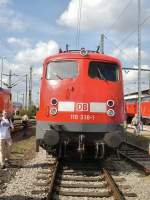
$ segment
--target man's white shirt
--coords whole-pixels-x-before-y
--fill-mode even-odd
[[[3,118],[0,123],[0,139],[10,139],[11,138],[10,131],[11,133],[10,128],[13,128],[13,126],[12,122],[7,119]]]

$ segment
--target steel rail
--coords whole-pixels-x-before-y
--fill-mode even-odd
[[[136,145],[129,143],[124,142],[123,144],[124,146],[119,149],[119,154],[123,157],[127,159],[129,161],[130,161],[140,169],[147,175],[149,175],[150,173],[150,156],[147,151]],[[124,147],[126,148],[123,148]]]
[[[60,169],[60,164],[57,160],[54,171],[53,171],[48,192],[48,195],[46,200],[52,200],[54,196],[52,195],[56,194],[68,197],[70,196],[79,198],[82,197],[103,197],[108,198],[111,196],[113,196],[115,200],[125,200],[125,198],[123,194],[118,187],[115,181],[107,169],[100,169],[98,177],[94,175],[94,177],[91,177],[91,174],[86,172],[89,176],[78,177],[78,175],[82,175],[83,174],[78,174],[78,172],[73,171],[72,174],[69,170],[69,174],[66,170],[65,174],[64,173],[63,169]],[[90,189],[99,188],[100,190],[96,192],[92,191],[91,192],[87,191],[75,191],[71,190],[74,188],[88,188]],[[98,181],[98,185],[93,185],[87,184],[87,181]],[[63,183],[63,181],[75,181],[75,183],[71,184],[67,183]],[[108,191],[101,191],[102,188],[108,188]],[[70,175],[62,178],[62,174],[64,175],[68,175]],[[102,181],[104,180],[106,181],[103,185]],[[63,190],[63,188],[68,188],[68,190]],[[81,183],[78,182],[82,181],[81,182]]]
[[[121,144],[125,145],[129,145],[127,146],[133,147],[145,153],[148,153],[148,151],[139,146],[136,145],[129,142],[124,142]]]
[[[109,171],[103,168],[103,170],[102,170],[105,177],[105,179],[108,183],[108,187],[109,186],[111,191],[113,195],[115,200],[125,200],[125,198],[123,194],[119,189],[116,183],[110,174]]]
[[[55,168],[54,170],[51,178],[50,185],[47,198],[46,200],[52,200],[53,191],[56,177],[59,166],[59,162],[57,159],[56,163]]]

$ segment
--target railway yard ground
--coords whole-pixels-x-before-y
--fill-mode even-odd
[[[0,200],[46,200],[48,192],[52,192],[49,199],[62,199],[64,200],[69,199],[73,200],[78,199],[88,200],[107,199],[111,200],[115,199],[113,191],[109,184],[102,173],[102,169],[107,169],[114,180],[119,191],[121,191],[123,196],[119,199],[140,200],[148,200],[150,196],[150,175],[146,175],[143,171],[138,169],[134,164],[132,164],[126,159],[122,157],[118,158],[114,156],[108,158],[104,161],[95,166],[90,163],[86,163],[79,161],[71,165],[66,162],[62,163],[59,163],[59,167],[57,171],[55,171],[58,164],[57,160],[51,156],[48,156],[44,150],[40,149],[39,153],[35,153],[35,127],[34,125],[28,129],[28,133],[26,137],[22,138],[21,131],[13,134],[13,143],[11,155],[11,165],[6,168],[0,170]],[[147,150],[150,139],[147,135],[150,135],[150,131],[148,130],[143,131],[140,136],[136,136],[132,133],[134,129],[128,128],[127,131],[127,137],[128,141]],[[51,185],[54,181],[55,185]],[[142,158],[144,156],[140,154]],[[150,160],[149,162],[149,168],[150,166]]]
[[[140,134],[136,135],[135,136],[133,128],[129,125],[128,124],[127,133],[127,140],[132,143],[145,149],[148,151],[149,146],[150,142],[150,126],[144,125],[143,130],[144,131],[140,131]]]

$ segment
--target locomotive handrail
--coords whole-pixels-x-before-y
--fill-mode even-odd
[[[82,50],[80,49],[78,50],[70,50],[66,51],[65,49],[65,51],[61,51],[61,53],[76,52],[80,52]],[[89,50],[86,51],[88,52],[91,53],[89,52],[94,53],[99,53],[97,51]]]

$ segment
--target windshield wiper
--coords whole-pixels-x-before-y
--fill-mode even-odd
[[[98,75],[99,73],[99,78],[103,80],[107,80],[105,78],[98,67],[97,66]]]
[[[63,78],[59,75],[57,73],[53,73],[58,79],[63,80]]]

